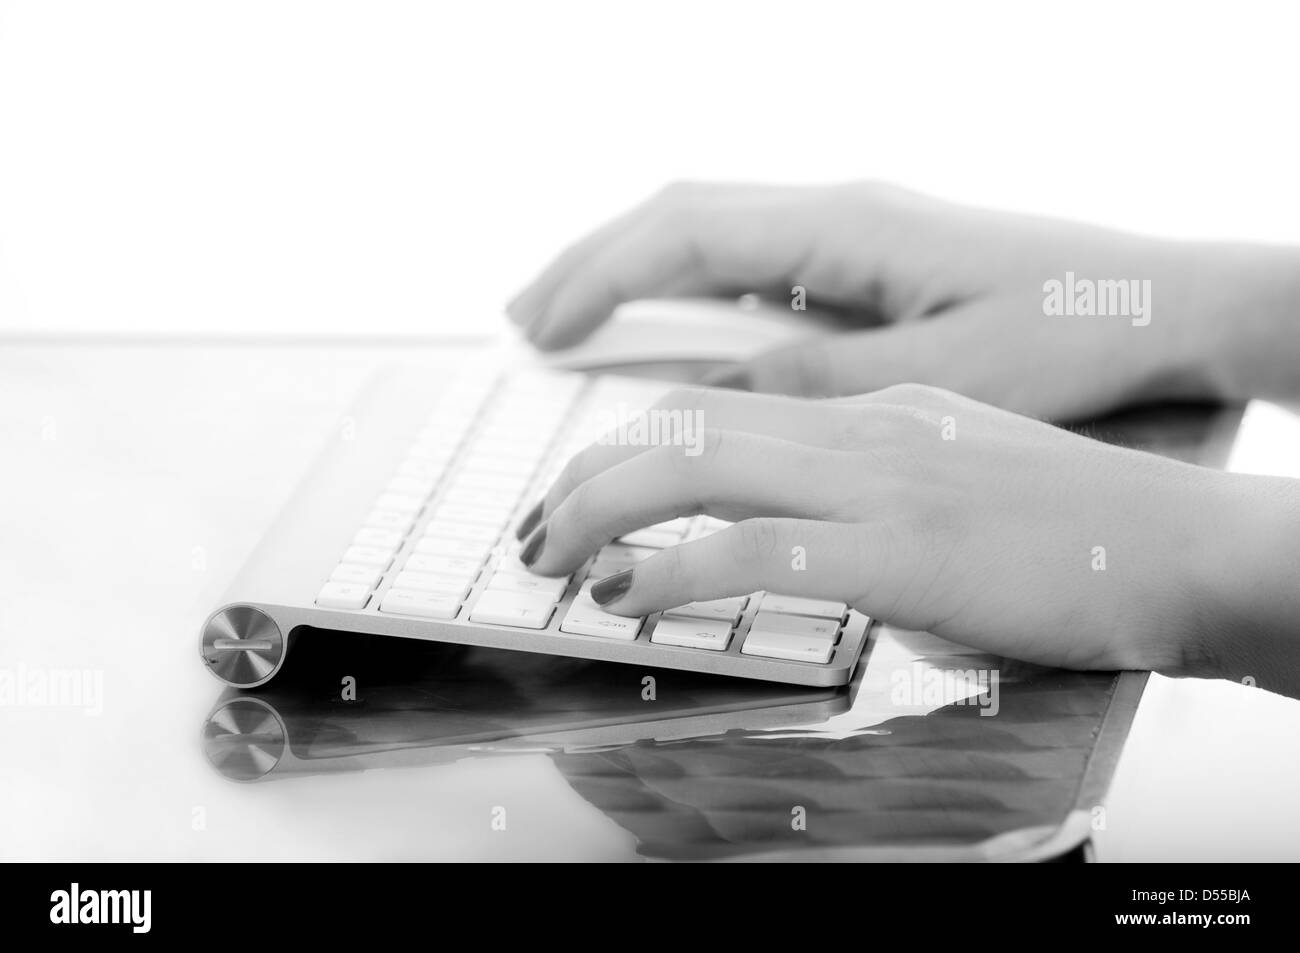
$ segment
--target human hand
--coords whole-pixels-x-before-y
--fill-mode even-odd
[[[673,186],[569,248],[507,307],[538,348],[551,349],[578,343],[625,301],[646,297],[763,294],[788,301],[795,285],[806,290],[808,302],[853,312],[866,329],[776,349],[739,368],[727,384],[764,392],[839,397],[909,382],[937,385],[1004,408],[1043,417],[1081,417],[1142,399],[1244,396],[1296,385],[1294,370],[1285,362],[1264,373],[1258,365],[1275,353],[1280,315],[1290,322],[1296,281],[1295,257],[1242,247],[1170,242],[1069,223],[957,206],[878,183],[809,188],[691,184]],[[1045,313],[1045,283],[1065,280],[1068,271],[1089,281],[1150,281],[1144,316],[1050,316]]]
[[[693,413],[704,428],[698,456],[677,445],[636,446],[599,442],[572,459],[550,490],[523,550],[534,572],[553,576],[575,571],[596,549],[627,532],[675,517],[704,512],[736,524],[713,535],[662,551],[594,588],[592,597],[616,614],[636,616],[682,604],[763,590],[844,601],[868,615],[906,628],[924,630],[985,651],[1043,664],[1089,669],[1148,668],[1171,674],[1214,674],[1231,666],[1219,640],[1272,604],[1285,628],[1284,602],[1257,589],[1270,577],[1289,593],[1287,564],[1258,544],[1281,533],[1273,485],[1102,443],[933,388],[908,384],[847,400],[812,401],[707,389],[677,390],[654,409]],[[1300,525],[1291,504],[1287,526]]]

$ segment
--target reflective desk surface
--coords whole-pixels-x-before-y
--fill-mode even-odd
[[[87,672],[88,704],[55,706],[0,692],[0,729],[7,759],[0,791],[0,857],[7,859],[443,859],[1030,858],[1057,855],[1090,836],[1098,859],[1279,859],[1300,857],[1300,703],[1239,685],[1151,677],[1122,754],[1118,744],[1146,677],[1058,672],[981,656],[924,634],[879,628],[854,685],[839,691],[810,690],[525,655],[318,633],[301,642],[280,681],[259,694],[223,690],[197,662],[196,631],[368,373],[394,358],[442,366],[447,351],[413,349],[159,345],[120,347],[33,345],[0,349],[0,430],[6,449],[0,564],[8,593],[0,608],[0,678]],[[1098,433],[1220,466],[1238,441],[1240,410],[1158,409],[1100,423]],[[1262,447],[1296,436],[1294,419],[1274,409]],[[995,685],[962,674],[996,671]]]

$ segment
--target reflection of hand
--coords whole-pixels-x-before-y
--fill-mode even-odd
[[[1055,827],[1075,805],[1085,760],[1111,699],[1112,675],[1047,672],[1028,673],[1004,669],[1003,704],[996,717],[982,717],[978,708],[965,704],[947,705],[924,716],[891,717],[834,738],[811,730],[732,731],[716,736],[640,743],[598,752],[577,750],[550,755],[574,790],[636,836],[641,855],[679,859],[711,859],[774,851],[949,845],[969,849],[984,840],[1018,830]],[[801,829],[791,823],[795,805],[804,809],[807,826]],[[946,660],[957,668],[970,664],[970,655]]]
[[[534,570],[549,576],[573,571],[600,546],[630,530],[698,511],[741,523],[704,539],[672,547],[597,585],[592,595],[612,612],[634,616],[684,603],[764,590],[845,601],[871,616],[1012,658],[1079,668],[1149,668],[1172,673],[1232,672],[1252,646],[1275,668],[1268,640],[1294,631],[1296,560],[1284,547],[1300,539],[1300,505],[1295,482],[1231,475],[1111,446],[933,388],[906,384],[850,400],[814,401],[702,389],[674,392],[657,409],[692,413],[704,428],[696,456],[682,446],[594,445],[573,459],[547,495],[542,518],[524,548]],[[1292,637],[1287,659],[1300,657]]]
[[[811,396],[842,396],[912,381],[940,386],[1002,407],[1040,416],[1082,416],[1140,398],[1267,395],[1300,389],[1292,364],[1274,354],[1282,335],[1294,336],[1293,307],[1300,275],[1293,253],[1236,246],[1166,242],[1056,221],[965,208],[874,183],[811,188],[704,185],[676,185],[571,247],[511,303],[508,310],[537,346],[548,349],[577,343],[628,299],[682,295],[769,294],[788,300],[794,286],[804,287],[812,303],[853,310],[884,326],[775,350],[741,368],[741,384],[755,390]],[[1125,317],[1045,316],[1045,282],[1064,279],[1067,271],[1090,280],[1151,280],[1150,324],[1137,328]]]

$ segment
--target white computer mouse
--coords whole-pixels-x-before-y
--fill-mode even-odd
[[[829,316],[810,310],[802,312],[747,296],[738,300],[690,299],[658,299],[633,302],[619,307],[613,316],[586,340],[571,348],[538,356],[542,364],[559,369],[582,370],[608,370],[654,364],[714,364],[742,361],[762,351],[796,339],[833,331],[835,322]]]

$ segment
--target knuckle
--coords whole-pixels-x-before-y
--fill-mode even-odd
[[[703,183],[693,180],[674,180],[663,186],[657,196],[661,203],[666,205],[687,204],[697,199],[705,187]]]
[[[894,199],[900,190],[895,186],[885,181],[876,179],[862,179],[833,184],[827,187],[827,194],[836,203],[841,206],[847,203],[873,208],[877,208]]]
[[[856,408],[833,408],[829,429],[828,440],[832,449],[843,451],[855,451],[874,443],[873,437],[877,435],[878,429],[875,425],[870,414]]]
[[[735,525],[742,552],[742,557],[751,560],[755,566],[765,565],[776,555],[780,545],[780,536],[773,521],[765,518],[757,518],[743,521]]]
[[[879,394],[893,403],[915,407],[930,407],[943,404],[952,396],[950,392],[930,385],[912,382],[906,382],[892,385],[881,390]]]
[[[583,523],[583,514],[590,513],[595,501],[592,481],[584,481],[574,487],[557,510],[555,515],[565,517]]]
[[[702,428],[699,433],[693,453],[685,453],[682,447],[668,446],[660,448],[660,452],[669,453],[669,462],[682,475],[689,479],[694,479],[700,469],[707,470],[717,465],[730,442],[730,438],[722,430],[714,428]]]
[[[685,570],[681,546],[672,546],[662,551],[652,558],[656,561],[656,567],[657,573],[663,585],[663,591],[677,593],[691,594],[691,582],[690,575]]]
[[[729,448],[732,439],[723,430],[715,428],[704,428],[700,435],[699,453],[693,458],[682,455],[685,460],[694,459],[695,466],[712,467],[717,465]]]
[[[691,408],[698,408],[708,401],[710,394],[709,388],[692,386],[674,387],[653,404],[654,409],[669,410]]]
[[[558,503],[585,482],[589,451],[584,449],[573,456],[566,462],[559,475],[552,485],[550,492],[552,503]]]

